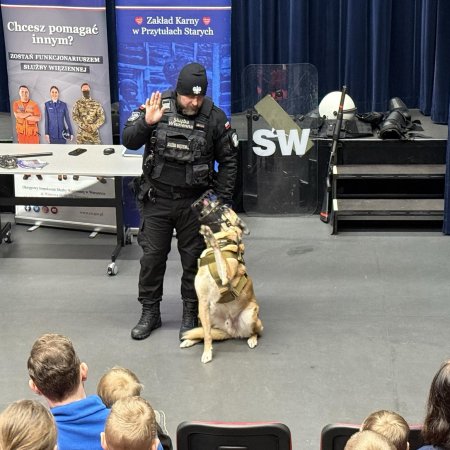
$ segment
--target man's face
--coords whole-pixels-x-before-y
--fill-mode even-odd
[[[22,102],[28,102],[29,100],[29,92],[27,88],[22,87],[22,88],[19,89],[19,95]]]
[[[197,115],[203,103],[204,99],[204,95],[183,95],[177,94],[177,100],[178,106],[182,114],[188,116],[192,116]]]
[[[90,96],[90,86],[88,85],[83,85],[81,88],[82,93],[85,98],[89,98]]]

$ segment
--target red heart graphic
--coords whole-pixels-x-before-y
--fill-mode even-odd
[[[205,24],[203,25],[209,25],[211,21],[211,17],[207,16],[205,16],[202,18],[202,22]]]
[[[143,22],[143,18],[142,16],[139,16],[135,17],[135,20],[136,24],[141,25]]]

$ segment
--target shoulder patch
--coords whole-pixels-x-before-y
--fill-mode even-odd
[[[133,122],[140,118],[141,114],[139,111],[135,111],[129,116],[128,121],[129,122]]]
[[[239,141],[238,136],[236,132],[234,132],[231,139],[234,146],[236,149],[239,145]]]
[[[227,121],[224,126],[227,131],[231,126],[231,125],[229,121]]]

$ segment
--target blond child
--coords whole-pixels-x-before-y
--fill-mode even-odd
[[[155,414],[150,404],[143,398],[135,396],[118,399],[113,405],[105,426],[105,431],[101,433],[101,445],[104,450],[156,450],[159,442],[157,436]]]
[[[136,396],[140,396],[143,389],[143,386],[136,375],[130,370],[126,368],[116,366],[105,373],[100,379],[97,386],[97,394],[108,408],[111,408],[116,401],[125,397]]]
[[[400,415],[398,413],[386,410],[380,410],[369,415],[364,421],[361,427],[361,430],[369,430],[374,431],[384,436],[392,443],[393,443],[397,450],[409,450],[409,445],[408,438],[409,440],[410,427],[404,418]]]
[[[116,366],[109,370],[101,377],[97,386],[97,393],[107,407],[110,408],[120,399],[133,396],[141,396],[143,386],[137,376],[130,370],[126,368]],[[157,420],[156,423],[157,431],[157,435],[160,442],[158,449],[161,450],[173,450],[171,439],[162,429]],[[155,415],[161,417],[161,414],[155,411]]]
[[[363,430],[365,431],[360,431],[352,435],[346,444],[344,450],[396,450],[394,445],[386,438],[382,435],[376,432],[369,430]]]
[[[0,415],[0,449],[5,450],[56,450],[57,446],[57,434],[55,422],[51,413],[46,407],[37,401],[33,400],[19,400],[9,405]]]

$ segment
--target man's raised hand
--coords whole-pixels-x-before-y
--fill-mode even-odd
[[[146,111],[145,116],[145,120],[148,125],[153,125],[159,122],[164,113],[165,109],[161,106],[161,93],[158,91],[151,93],[151,97],[146,100],[145,105]]]

